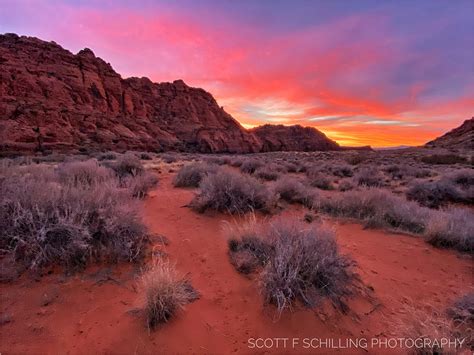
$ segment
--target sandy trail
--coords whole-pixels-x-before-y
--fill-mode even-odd
[[[194,286],[201,294],[201,298],[188,306],[179,316],[150,334],[144,324],[144,320],[134,313],[141,303],[136,287],[136,270],[131,266],[125,265],[110,268],[92,267],[83,274],[67,278],[55,272],[37,281],[26,275],[12,284],[1,284],[1,312],[11,316],[11,321],[0,326],[0,353],[5,354],[30,353],[61,353],[154,354],[158,353],[205,354],[252,353],[257,349],[249,349],[248,338],[300,338],[300,343],[293,349],[289,339],[285,349],[281,340],[277,349],[275,341],[272,349],[259,349],[259,353],[302,353],[303,338],[366,338],[390,335],[389,320],[398,317],[405,303],[428,303],[442,309],[456,298],[469,290],[473,283],[471,259],[451,251],[434,249],[420,239],[376,230],[364,230],[360,225],[332,222],[342,251],[350,254],[358,263],[363,281],[374,288],[375,303],[359,297],[350,302],[354,313],[342,316],[325,306],[325,313],[299,310],[291,314],[284,314],[277,322],[271,309],[264,309],[255,282],[237,273],[228,261],[227,246],[221,225],[234,219],[224,215],[199,215],[184,206],[193,198],[193,190],[172,188],[170,175],[162,175],[159,188],[144,202],[144,219],[153,232],[167,237],[171,243],[167,246],[156,246],[167,253],[180,272],[189,274]],[[367,353],[360,349],[340,349],[335,351],[341,353]],[[284,213],[303,214],[303,210],[296,208]],[[328,353],[328,349],[306,349],[313,352]],[[369,353],[383,353],[384,351],[371,349]]]

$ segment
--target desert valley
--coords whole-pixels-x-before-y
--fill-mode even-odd
[[[342,354],[471,353],[474,349],[474,223],[473,118],[420,146],[392,149],[341,144],[312,126],[267,123],[246,129],[205,90],[189,86],[182,80],[156,83],[146,77],[125,79],[87,47],[74,54],[54,42],[7,32],[0,36],[0,354],[263,354],[338,353]]]

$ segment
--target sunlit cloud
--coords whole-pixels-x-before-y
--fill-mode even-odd
[[[99,2],[84,0],[78,3],[58,0],[33,1],[3,0],[0,15],[0,32],[14,32],[56,41],[74,53],[87,46],[112,65],[123,76],[147,76],[158,82],[182,79],[190,85],[202,87],[213,94],[219,103],[246,128],[268,123],[313,125],[341,144],[382,146],[419,145],[452,128],[473,115],[474,101],[474,48],[469,39],[474,37],[474,24],[470,14],[474,13],[474,2],[460,0],[455,3],[427,1],[410,2],[336,1],[257,2],[183,1],[131,1]]]
[[[365,123],[366,124],[392,126],[393,125],[397,126],[416,127],[420,125],[416,123],[414,123],[406,122],[394,120],[369,120],[363,123]]]

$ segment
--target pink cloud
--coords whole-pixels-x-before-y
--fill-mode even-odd
[[[269,121],[314,125],[336,138],[342,137],[354,144],[396,145],[401,144],[420,144],[432,138],[432,134],[458,124],[469,115],[474,103],[469,97],[474,97],[472,88],[465,94],[466,98],[446,98],[433,102],[422,98],[435,84],[432,80],[413,80],[407,85],[400,85],[387,80],[387,73],[396,72],[404,61],[424,62],[427,67],[434,67],[437,61],[429,54],[413,54],[400,39],[390,32],[387,16],[372,12],[349,16],[314,26],[309,26],[285,33],[273,33],[262,26],[244,27],[230,20],[213,23],[212,18],[198,18],[185,9],[181,11],[163,6],[155,7],[148,12],[127,8],[101,9],[85,6],[76,6],[46,2],[23,2],[21,8],[34,22],[24,26],[32,32],[55,41],[75,51],[87,46],[113,65],[116,70],[124,76],[148,76],[155,81],[168,81],[180,78],[194,86],[201,86],[213,93],[231,114],[245,124],[254,125]],[[393,122],[388,130],[384,124],[367,125],[363,122],[379,122],[385,120]],[[58,14],[53,22],[47,19],[50,13]],[[8,2],[5,7],[20,5]],[[421,122],[432,128],[420,127]],[[411,130],[417,134],[407,134]]]

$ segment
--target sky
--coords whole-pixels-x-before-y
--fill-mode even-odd
[[[313,126],[343,145],[383,147],[405,145],[421,145],[455,127],[474,115],[474,0],[324,0],[261,0],[137,1],[0,0],[0,33],[12,32],[54,41],[74,53],[86,47],[111,64],[122,77],[145,76],[156,82],[183,80],[190,86],[201,87],[212,93],[221,106],[247,128],[267,123],[276,124]]]

